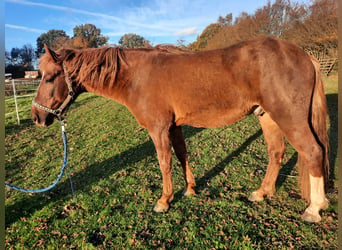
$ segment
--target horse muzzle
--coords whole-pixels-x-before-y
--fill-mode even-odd
[[[34,123],[38,126],[45,127],[50,126],[54,121],[54,116],[51,114],[47,112],[38,110],[37,108],[33,107],[31,109],[31,118]]]

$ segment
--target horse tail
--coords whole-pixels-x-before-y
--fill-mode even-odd
[[[329,150],[329,139],[327,131],[327,124],[329,120],[327,104],[324,89],[322,77],[320,69],[320,65],[318,60],[314,57],[310,56],[312,62],[315,70],[315,82],[313,90],[310,110],[310,114],[309,121],[311,129],[318,143],[321,147],[323,152],[323,159],[322,166],[324,182],[326,191],[329,184],[329,156],[328,158]],[[310,202],[310,185],[309,172],[308,168],[303,166],[301,157],[299,157],[298,161],[299,169],[299,173],[301,182],[302,196]]]

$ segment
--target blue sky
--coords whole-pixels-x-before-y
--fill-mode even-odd
[[[203,30],[207,26],[211,23],[216,22],[219,16],[224,16],[232,11],[233,18],[237,17],[241,12],[254,13],[255,10],[265,5],[268,0],[49,0],[5,0],[5,46],[7,51],[14,47],[21,47],[26,44],[31,44],[35,49],[36,45],[36,39],[43,33],[51,29],[60,29],[65,31],[69,36],[73,36],[73,28],[77,25],[90,23],[101,29],[102,34],[109,37],[109,43],[117,43],[121,36],[127,33],[134,33],[143,37],[148,40],[154,45],[162,43],[171,43],[176,44],[178,39],[184,39],[188,43],[195,41],[197,37]]]

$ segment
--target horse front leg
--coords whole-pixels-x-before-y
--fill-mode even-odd
[[[185,197],[186,196],[195,195],[194,187],[196,186],[194,177],[192,172],[189,166],[188,159],[188,155],[181,126],[179,126],[173,125],[170,129],[170,136],[175,153],[181,164],[183,169],[184,177],[186,185],[184,192]]]
[[[165,212],[169,209],[169,204],[173,198],[173,186],[172,182],[171,163],[171,145],[169,137],[169,133],[168,129],[161,131],[152,131],[154,132],[149,131],[151,137],[153,141],[155,146],[160,167],[162,173],[163,185],[163,190],[161,198],[157,202],[154,208],[154,212]]]

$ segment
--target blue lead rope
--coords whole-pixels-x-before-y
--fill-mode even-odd
[[[60,172],[59,176],[57,178],[54,183],[53,183],[49,186],[45,188],[41,189],[33,190],[35,189],[27,189],[19,187],[9,184],[5,183],[5,186],[8,188],[23,192],[32,193],[38,193],[45,192],[55,187],[61,179],[64,173],[68,163],[67,148],[67,137],[66,135],[64,122],[65,121],[61,120],[61,124],[62,134],[64,149],[64,156],[63,165]],[[73,187],[70,175],[69,173],[69,177],[72,193],[72,194],[74,198],[74,194]]]

